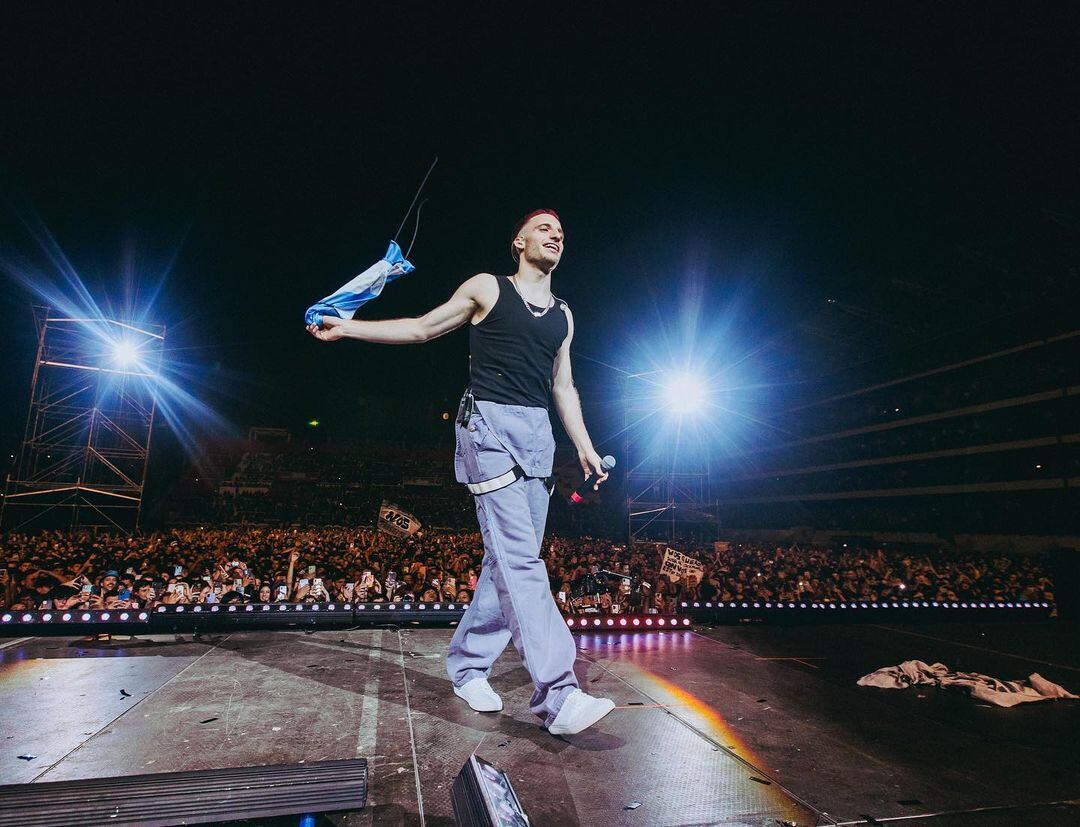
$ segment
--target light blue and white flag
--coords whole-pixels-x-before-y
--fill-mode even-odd
[[[386,284],[398,277],[414,270],[414,265],[407,261],[396,241],[391,241],[386,256],[352,279],[337,291],[308,308],[305,314],[305,325],[321,325],[323,316],[334,316],[344,319],[352,319],[357,309],[379,295]]]

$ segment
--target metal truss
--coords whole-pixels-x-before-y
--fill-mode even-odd
[[[155,384],[163,353],[165,327],[107,319],[73,318],[51,313],[49,308],[34,308],[38,339],[27,425],[14,469],[6,481],[0,524],[7,530],[103,526],[128,532],[137,529],[141,511],[156,403]]]
[[[674,540],[690,537],[704,542],[717,539],[718,523],[711,492],[710,463],[706,445],[692,459],[677,456],[670,446],[657,444],[655,433],[663,413],[656,408],[655,394],[634,386],[647,374],[627,374],[624,378],[624,453],[627,463],[626,477],[627,528],[629,543],[641,540]]]

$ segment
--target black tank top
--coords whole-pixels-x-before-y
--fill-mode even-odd
[[[496,276],[500,294],[497,302],[481,322],[470,327],[470,375],[473,394],[476,399],[504,404],[549,408],[551,399],[551,381],[554,359],[569,330],[564,301],[553,296],[554,304],[544,316],[537,317],[525,307],[525,303],[507,276]],[[539,312],[544,308],[529,305]]]

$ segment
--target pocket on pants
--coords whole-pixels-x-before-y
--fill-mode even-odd
[[[490,443],[494,438],[490,427],[478,410],[474,412],[470,417],[466,431],[473,435],[473,442],[478,451],[486,447],[490,447]]]
[[[475,483],[496,477],[505,473],[513,467],[514,461],[492,430],[479,411],[472,413],[466,426],[458,424],[456,428],[456,464],[467,479],[458,481]]]

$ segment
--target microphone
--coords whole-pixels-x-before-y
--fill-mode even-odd
[[[591,485],[590,481],[591,477],[583,481],[571,494],[569,498],[571,502],[576,504],[582,502],[585,494]],[[601,465],[602,471],[606,473],[616,466],[616,461],[612,455],[607,455],[602,458]]]

